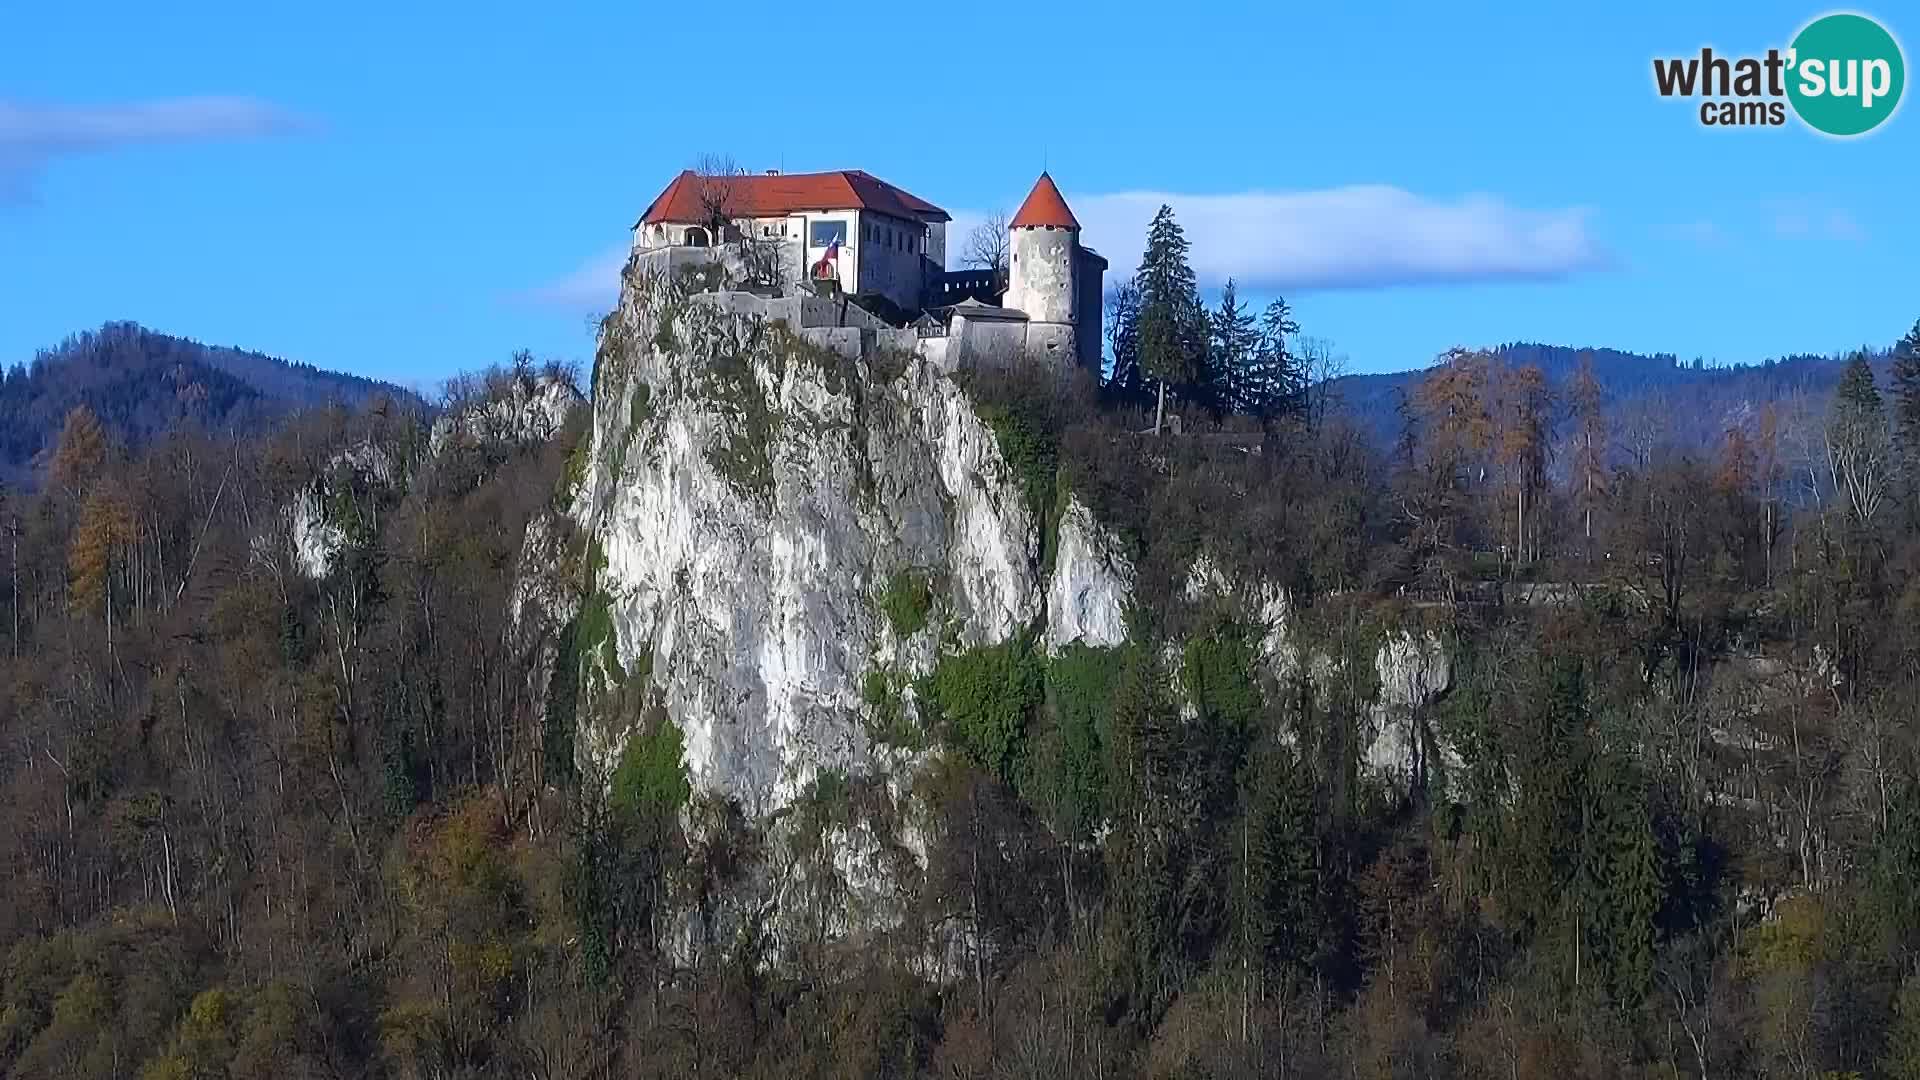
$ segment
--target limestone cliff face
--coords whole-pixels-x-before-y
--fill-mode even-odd
[[[553,375],[511,377],[501,391],[456,412],[440,416],[429,432],[429,455],[437,458],[450,443],[457,439],[527,445],[549,441],[556,437],[571,417],[587,406],[584,397],[564,379]]]
[[[285,537],[284,550],[291,554],[291,565],[310,580],[326,579],[341,554],[354,539],[354,530],[341,512],[339,504],[354,487],[389,489],[397,483],[399,470],[390,454],[364,441],[337,452],[314,478],[280,511],[279,522]],[[256,556],[273,557],[282,545],[265,538],[255,544]]]
[[[748,296],[694,292],[683,279],[635,272],[602,333],[588,454],[571,514],[589,539],[592,605],[605,605],[621,669],[678,724],[695,788],[738,799],[749,814],[764,815],[789,804],[821,771],[881,772],[901,758],[868,738],[864,693],[871,672],[911,697],[911,679],[931,671],[942,649],[996,643],[1044,623],[1051,641],[1117,642],[1131,573],[1084,509],[1068,507],[1056,565],[1042,566],[1039,524],[1025,490],[958,385],[934,361],[868,331],[796,329],[756,311]],[[605,773],[631,732],[584,707],[575,750],[584,767]]]
[[[607,783],[632,739],[660,714],[676,727],[695,795],[682,820],[695,833],[730,799],[765,840],[761,856],[703,918],[674,929],[681,952],[752,923],[780,942],[885,927],[905,918],[912,878],[926,863],[923,823],[911,794],[922,755],[891,740],[885,714],[917,715],[915,682],[948,654],[1029,634],[1047,652],[1127,642],[1137,575],[1122,544],[1075,498],[1047,507],[1055,542],[1043,553],[1039,502],[945,363],[945,350],[815,303],[703,291],[687,272],[649,270],[637,262],[626,271],[620,304],[604,323],[595,367],[591,423],[570,473],[573,491],[566,521],[537,519],[529,529],[513,616],[538,687],[563,663],[578,664],[571,687],[575,762],[587,783]],[[1277,678],[1329,679],[1333,662],[1302,643],[1286,591],[1272,583],[1235,581],[1203,556],[1189,577],[1188,602],[1227,598],[1257,632],[1262,665]],[[1387,638],[1376,661],[1381,692],[1369,760],[1388,773],[1402,773],[1396,739],[1446,687],[1446,659],[1436,640]],[[876,817],[820,822],[822,791],[882,792]]]
[[[605,322],[596,366],[593,412],[570,514],[584,542],[586,593],[579,617],[606,625],[582,643],[585,662],[606,668],[604,679],[584,679],[575,754],[584,774],[607,776],[637,724],[636,712],[595,707],[614,682],[676,723],[695,790],[737,800],[750,818],[762,820],[794,802],[822,774],[905,777],[912,755],[874,739],[873,687],[886,687],[911,711],[914,679],[933,670],[941,654],[1038,630],[1047,650],[1124,643],[1136,574],[1119,544],[1076,499],[1060,505],[1050,566],[1041,555],[1041,527],[1027,489],[936,350],[914,349],[911,336],[851,327],[797,328],[753,296],[699,291],[685,276],[646,272],[630,268],[619,307]],[[1432,634],[1392,631],[1381,640],[1373,665],[1379,691],[1365,760],[1378,772],[1407,783],[1424,777],[1425,708],[1450,687],[1446,648]],[[1287,592],[1273,583],[1233,581],[1204,556],[1188,576],[1187,600],[1228,596],[1259,631],[1259,651],[1271,675],[1326,680],[1331,661],[1299,643]],[[554,619],[571,615],[566,600],[530,595]]]
[[[1379,690],[1371,715],[1373,736],[1366,749],[1365,763],[1377,772],[1412,783],[1426,783],[1435,773],[1455,769],[1462,762],[1456,749],[1441,739],[1426,716],[1427,707],[1452,688],[1452,661],[1442,640],[1431,631],[1402,630],[1389,633],[1376,654],[1375,667]]]
[[[1426,783],[1460,761],[1459,755],[1430,724],[1429,708],[1452,689],[1452,659],[1443,640],[1433,631],[1396,627],[1383,634],[1372,657],[1374,695],[1362,736],[1362,762],[1377,778],[1402,789]],[[1189,569],[1184,588],[1187,601],[1230,600],[1258,635],[1257,657],[1266,674],[1279,683],[1302,677],[1316,686],[1327,687],[1340,673],[1332,656],[1299,643],[1294,611],[1286,591],[1271,582],[1233,582],[1210,557],[1203,554]]]

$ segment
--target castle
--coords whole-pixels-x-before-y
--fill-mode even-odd
[[[703,175],[688,169],[674,178],[634,224],[635,256],[662,268],[723,259],[766,298],[842,296],[865,302],[858,313],[810,303],[790,304],[797,328],[883,327],[870,313],[883,310],[915,329],[921,351],[954,366],[1013,362],[1039,356],[1100,371],[1105,258],[1081,244],[1081,227],[1051,177],[1043,172],[1008,225],[1006,267],[951,271],[946,269],[948,212],[859,169],[805,174]]]

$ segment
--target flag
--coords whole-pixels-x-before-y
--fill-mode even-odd
[[[840,240],[837,235],[829,244],[821,259],[814,264],[813,275],[816,279],[837,278],[837,255],[840,245]]]

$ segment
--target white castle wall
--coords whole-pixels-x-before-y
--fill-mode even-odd
[[[1032,322],[1070,325],[1074,322],[1076,234],[1072,230],[1045,228],[1014,228],[1010,237],[1011,259],[1009,287],[1005,297],[1005,306],[1026,312]]]

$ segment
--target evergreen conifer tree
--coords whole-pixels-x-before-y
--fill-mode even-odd
[[[1136,279],[1139,289],[1138,346],[1139,365],[1143,375],[1158,382],[1154,431],[1159,433],[1164,419],[1166,393],[1170,383],[1178,394],[1206,381],[1206,316],[1198,295],[1194,273],[1187,259],[1190,246],[1170,207],[1163,204],[1150,225],[1147,245]]]
[[[1255,413],[1259,404],[1258,365],[1260,351],[1265,343],[1255,318],[1238,296],[1236,283],[1229,278],[1222,291],[1219,306],[1209,317],[1211,353],[1210,371],[1213,381],[1211,396],[1215,405],[1223,411],[1237,413]]]
[[[1895,344],[1892,355],[1891,374],[1894,400],[1893,415],[1896,437],[1910,488],[1920,481],[1920,320],[1916,320],[1912,329]]]
[[[1284,299],[1276,299],[1267,305],[1260,318],[1258,343],[1253,353],[1251,369],[1245,381],[1249,391],[1245,412],[1265,418],[1297,413],[1305,407],[1306,381],[1301,359],[1292,352],[1291,339],[1300,329]]]

